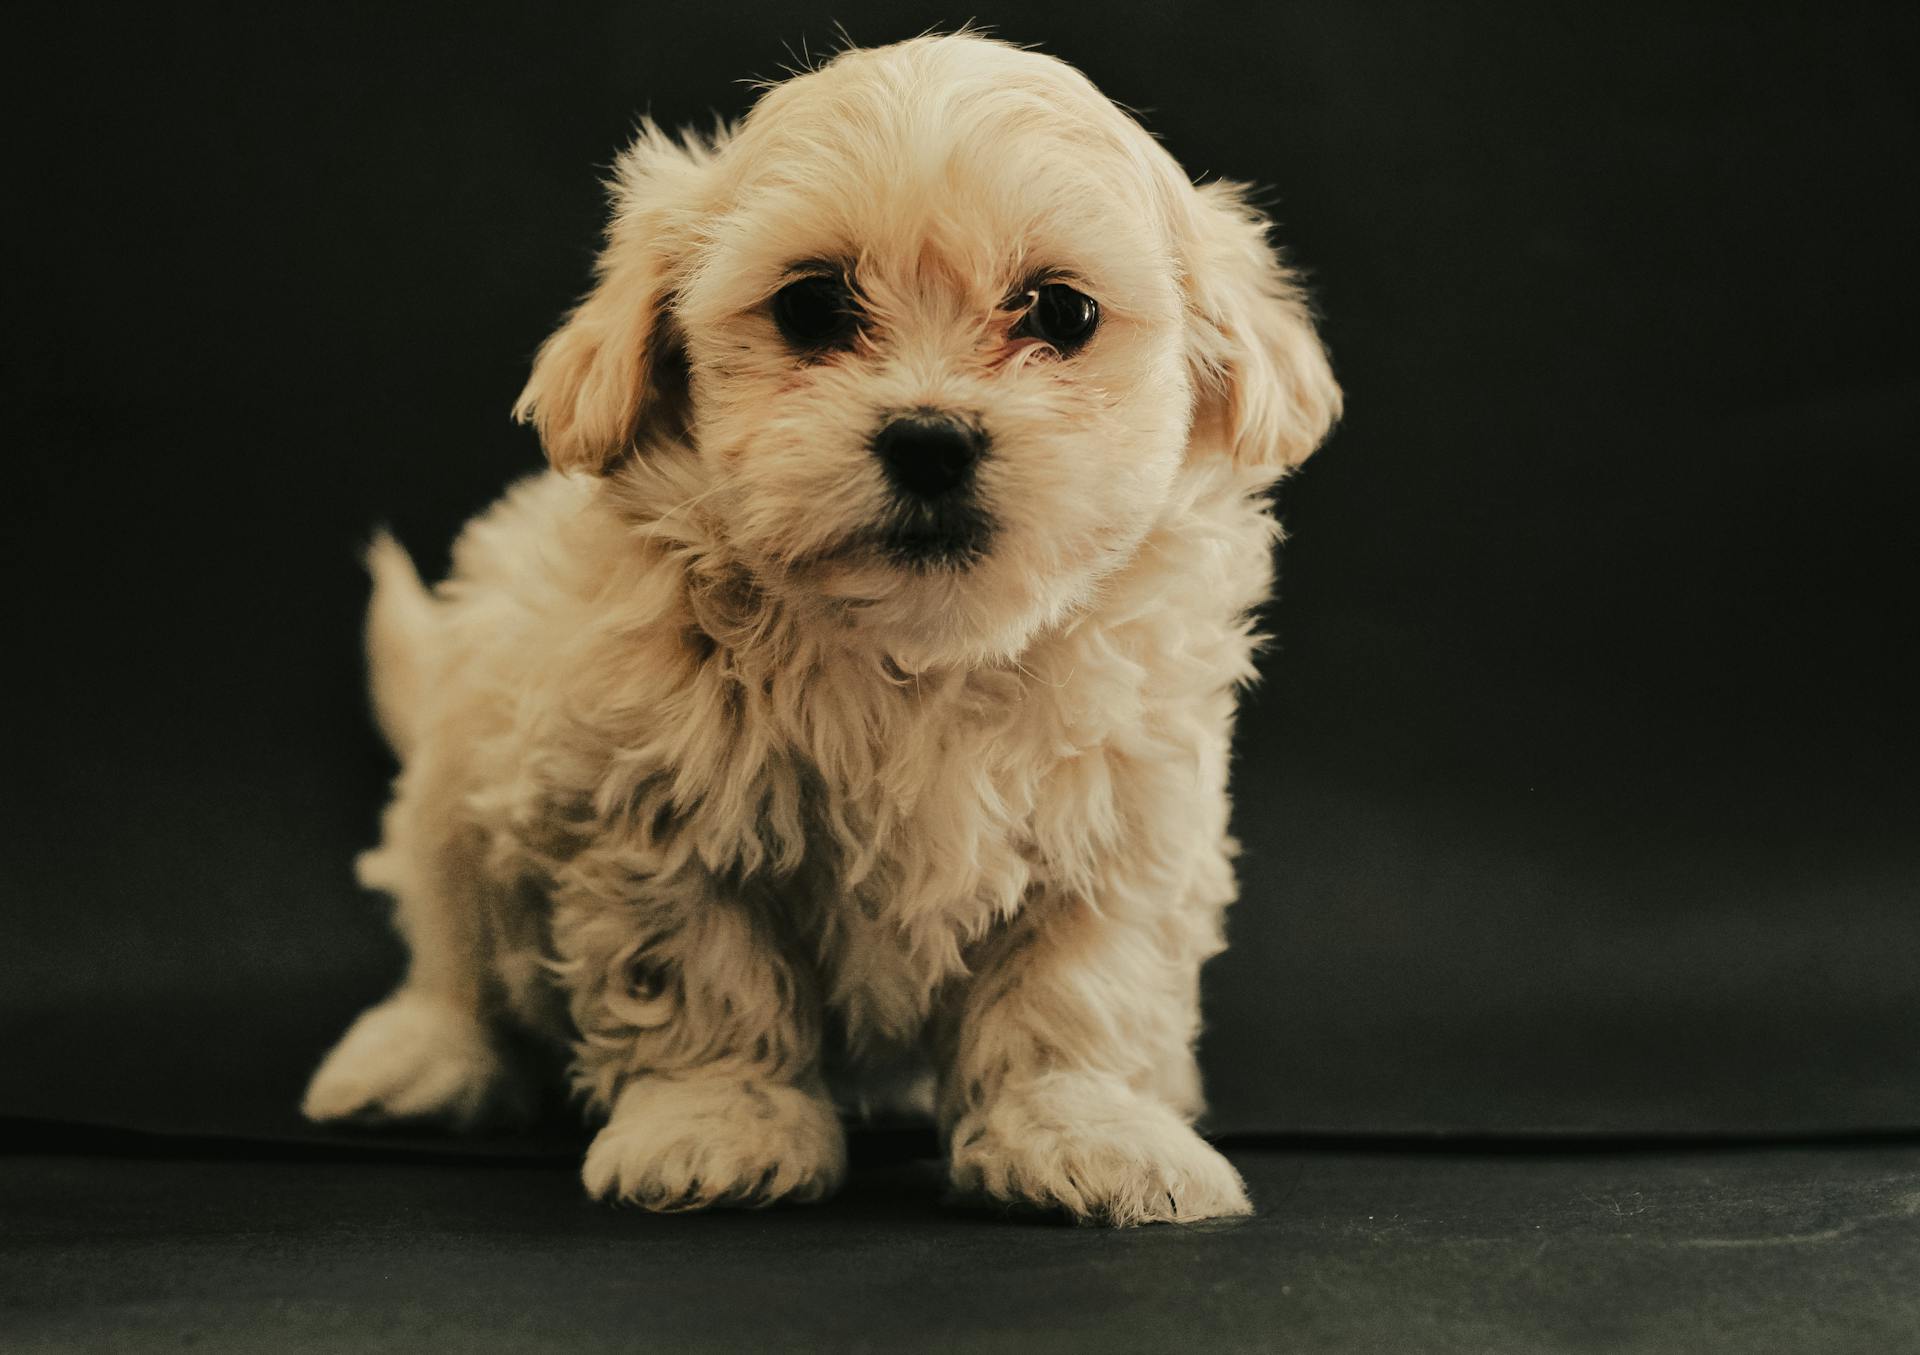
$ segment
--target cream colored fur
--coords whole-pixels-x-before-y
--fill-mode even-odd
[[[1242,1214],[1250,1208],[1235,1171],[1196,1134],[1198,979],[1234,890],[1226,779],[1235,690],[1254,676],[1250,611],[1267,595],[1275,530],[1263,491],[1320,443],[1341,401],[1299,293],[1234,185],[1192,186],[1154,141],[1067,65],[970,34],[853,51],[770,90],[736,129],[678,141],[647,125],[619,162],[595,288],[542,349],[517,412],[536,423],[556,470],[518,486],[460,537],[451,576],[429,594],[392,542],[376,544],[369,642],[376,711],[403,764],[381,846],[361,860],[363,881],[394,896],[413,963],[397,995],[365,1014],[315,1074],[304,1108],[315,1120],[431,1116],[466,1126],[517,1108],[525,1090],[500,1036],[517,1027],[570,1048],[573,1084],[602,1127],[584,1166],[593,1194],[661,1209],[820,1198],[845,1174],[839,1102],[872,1105],[928,1066],[958,1188],[1118,1225]],[[890,410],[963,410],[992,436],[979,490],[998,527],[985,556],[966,569],[909,569],[863,546],[888,494],[867,440]],[[866,299],[868,325],[853,352],[801,362],[776,333],[767,303],[798,260],[847,260]],[[1066,269],[1102,308],[1100,330],[1071,356],[1011,339],[1005,298],[1037,268]]]

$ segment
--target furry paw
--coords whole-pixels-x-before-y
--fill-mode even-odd
[[[492,1119],[522,1119],[530,1107],[524,1092],[502,1061],[483,1023],[455,1005],[403,991],[363,1013],[323,1061],[308,1085],[301,1112],[313,1122],[433,1120],[464,1131]]]
[[[819,1200],[837,1189],[845,1173],[845,1137],[834,1107],[825,1097],[788,1084],[733,1077],[683,1080],[647,1076],[629,1084],[616,1100],[610,1120],[591,1144],[583,1168],[583,1181],[592,1196],[660,1211],[681,1211],[713,1206],[760,1207],[782,1199],[799,1202]]]
[[[1062,1209],[1078,1220],[1122,1227],[1154,1222],[1190,1222],[1252,1213],[1243,1183],[1234,1168],[1169,1107],[1109,1081],[1087,1077],[1057,1076],[1026,1087],[1004,1089],[996,1100],[961,1117],[952,1133],[950,1175],[957,1191],[1005,1203]]]

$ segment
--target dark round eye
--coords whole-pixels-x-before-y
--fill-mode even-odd
[[[858,310],[852,294],[842,277],[830,275],[811,275],[792,281],[775,294],[772,307],[773,318],[783,337],[796,348],[816,349],[840,346],[850,341],[858,325]]]
[[[1056,282],[1042,285],[1033,291],[1033,301],[1018,325],[1016,332],[1046,342],[1064,354],[1083,346],[1096,330],[1099,320],[1098,304],[1092,298],[1066,284]]]

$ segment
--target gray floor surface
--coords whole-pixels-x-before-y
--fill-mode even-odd
[[[590,1205],[563,1161],[252,1159],[21,1153],[0,1160],[0,1339],[6,1351],[626,1351],[839,1350],[1088,1351],[1779,1352],[1920,1350],[1920,1144],[1832,1147],[1494,1153],[1307,1149],[1234,1150],[1260,1208],[1251,1221],[1116,1233],[1006,1217],[944,1202],[937,1163],[910,1159],[866,1167],[826,1206],[662,1218]]]

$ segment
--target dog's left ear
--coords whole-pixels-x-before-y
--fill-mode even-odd
[[[1281,473],[1299,464],[1319,446],[1341,414],[1342,398],[1302,291],[1268,242],[1269,221],[1247,202],[1245,186],[1219,180],[1195,188],[1186,248],[1189,349],[1197,395],[1195,437],[1221,440],[1240,464],[1268,466]]]
[[[539,350],[528,382],[513,409],[516,420],[535,424],[551,466],[561,471],[606,475],[623,454],[659,430],[684,421],[686,392],[685,362],[671,313],[671,301],[702,206],[714,147],[691,139],[677,142],[648,121],[618,161],[609,189],[614,211],[596,267],[596,285]]]

